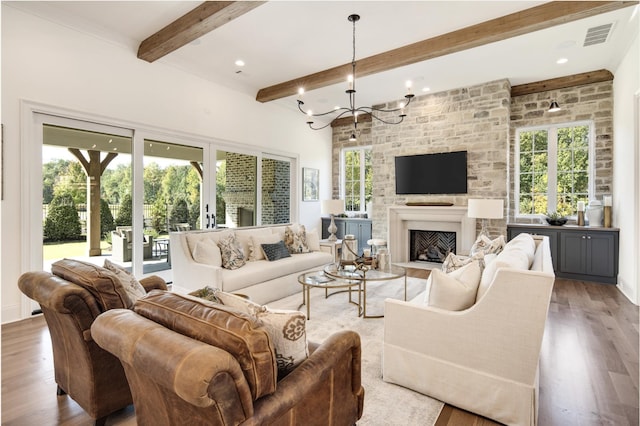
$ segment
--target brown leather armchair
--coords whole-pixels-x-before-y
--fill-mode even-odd
[[[58,396],[67,394],[81,406],[100,425],[104,423],[108,415],[131,404],[132,398],[123,369],[118,359],[95,343],[91,335],[91,325],[100,314],[111,308],[130,308],[133,303],[124,290],[114,281],[115,275],[103,268],[92,264],[74,260],[64,259],[53,264],[51,273],[42,271],[25,273],[19,279],[18,286],[23,293],[40,304],[51,335],[56,383]],[[167,288],[163,278],[152,276],[139,281],[147,291]]]
[[[155,426],[183,424],[196,425],[335,425],[353,425],[362,415],[364,391],[361,385],[361,349],[359,335],[352,331],[343,331],[332,335],[320,345],[310,345],[310,356],[278,382],[275,356],[269,338],[260,322],[247,315],[228,307],[212,307],[211,303],[167,292],[152,292],[136,304],[133,310],[112,310],[101,315],[92,325],[92,333],[97,343],[121,360],[131,387],[138,424]]]

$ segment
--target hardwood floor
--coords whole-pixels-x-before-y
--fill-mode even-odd
[[[556,279],[550,307],[540,363],[540,393],[539,426],[591,425],[638,425],[639,331],[638,308],[629,302],[614,286],[562,279]],[[2,425],[88,425],[92,421],[75,402],[66,396],[56,396],[50,337],[43,317],[36,317],[2,326]],[[485,426],[497,423],[446,404],[435,426]],[[135,425],[135,415],[131,407],[109,417],[107,425]],[[429,271],[411,270],[410,276],[426,277]]]

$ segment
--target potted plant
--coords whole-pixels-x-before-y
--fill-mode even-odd
[[[546,220],[550,225],[557,226],[561,226],[567,223],[567,218],[557,212],[548,212],[546,215]]]

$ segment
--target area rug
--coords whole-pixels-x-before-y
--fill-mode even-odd
[[[388,425],[419,426],[430,426],[434,425],[443,406],[442,402],[402,387],[382,381],[381,362],[384,318],[359,318],[356,305],[348,303],[348,293],[335,294],[325,298],[324,289],[311,288],[311,318],[307,323],[307,336],[310,341],[321,342],[335,332],[347,329],[354,330],[360,335],[362,344],[362,384],[365,389],[364,412],[358,425],[367,426]],[[384,311],[384,299],[388,297],[402,300],[404,288],[402,279],[392,281],[367,284],[367,315],[381,315]],[[268,304],[269,308],[288,309],[297,309],[303,300],[300,293]],[[424,290],[426,280],[415,278],[407,278],[408,301]],[[302,306],[300,310],[306,313],[306,308]]]

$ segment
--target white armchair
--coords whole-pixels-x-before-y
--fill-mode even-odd
[[[388,382],[399,384],[447,403],[509,425],[536,425],[538,406],[538,362],[548,309],[555,276],[552,267],[548,237],[533,237],[536,241],[535,259],[531,270],[499,268],[488,290],[474,305],[464,311],[446,311],[415,302],[406,302],[389,299],[385,301],[385,313],[383,355],[383,379]]]

